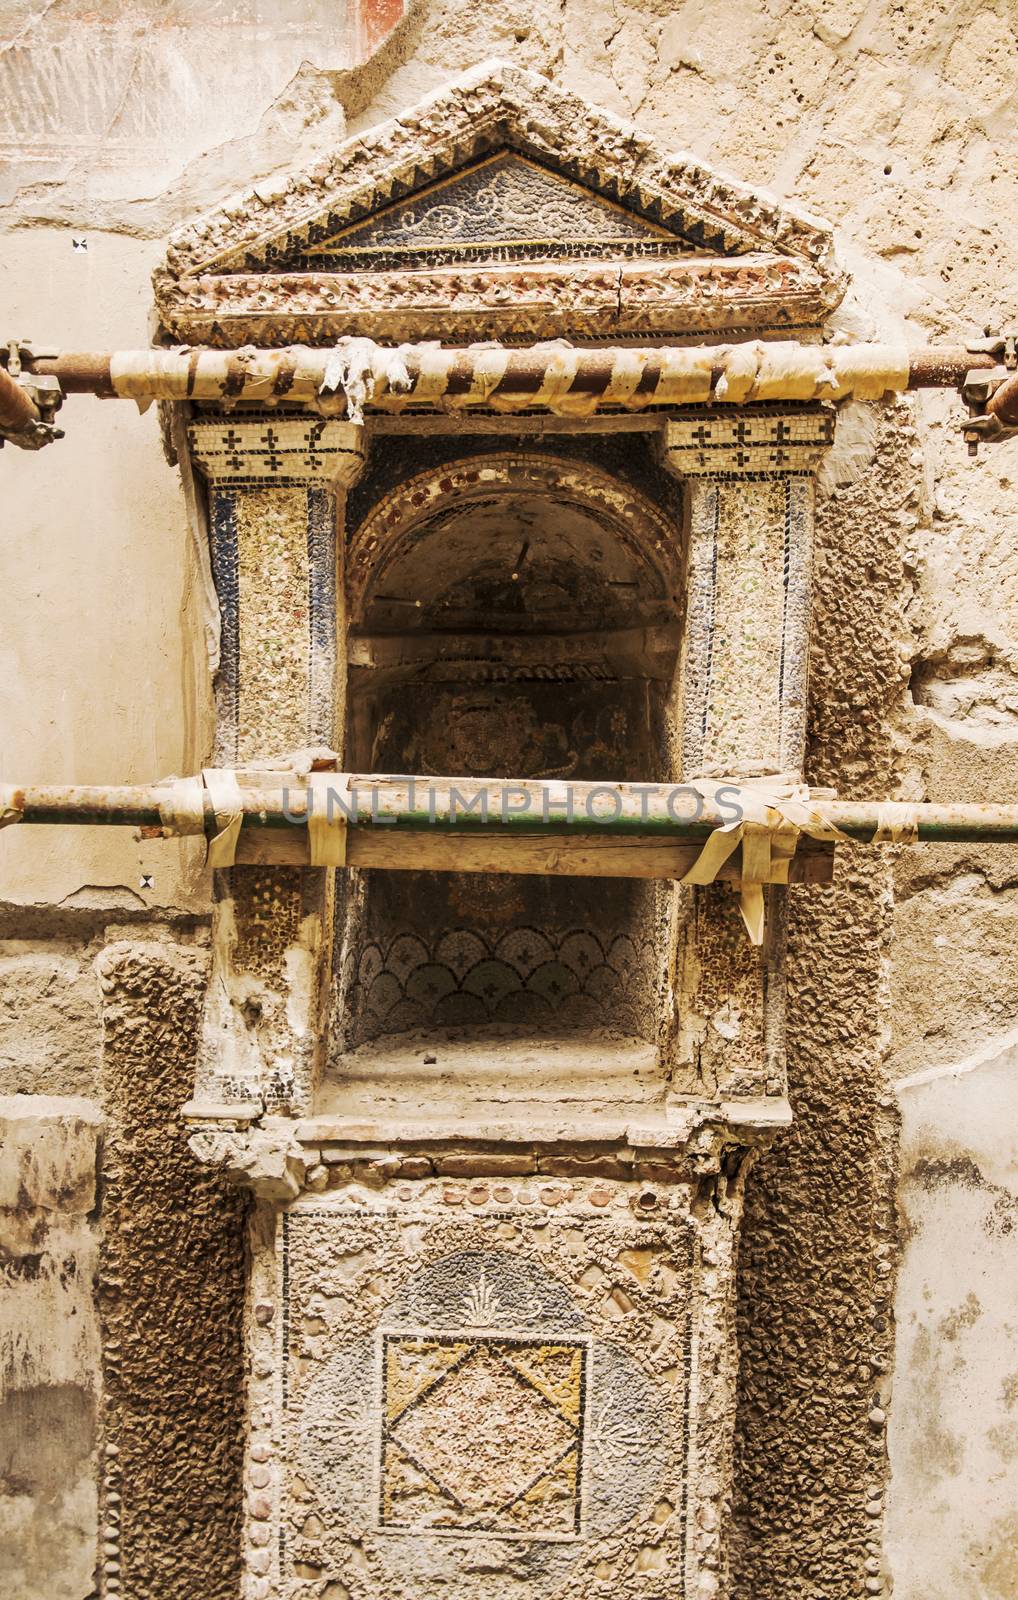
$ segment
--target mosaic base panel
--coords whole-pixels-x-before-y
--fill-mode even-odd
[[[574,1600],[600,1582],[647,1597],[680,1600],[687,1593],[688,1488],[695,1451],[697,1256],[699,1232],[682,1185],[655,1191],[652,1216],[640,1212],[638,1184],[511,1180],[393,1182],[374,1194],[358,1185],[297,1201],[281,1219],[275,1261],[282,1315],[265,1326],[265,1361],[254,1351],[252,1451],[266,1481],[279,1503],[256,1496],[256,1515],[277,1521],[270,1551],[256,1521],[252,1556],[281,1600],[308,1593],[307,1580],[341,1586],[352,1600],[425,1600],[455,1591],[458,1600]]]

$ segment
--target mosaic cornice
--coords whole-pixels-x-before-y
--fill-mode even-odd
[[[231,484],[253,483],[347,485],[359,475],[364,458],[361,428],[346,422],[302,417],[282,417],[270,414],[245,420],[224,416],[195,422],[188,426],[188,439],[193,462],[210,481]]]
[[[690,409],[679,418],[668,420],[663,433],[663,453],[667,466],[682,478],[703,477],[713,478],[798,475],[815,473],[834,440],[835,414],[830,408],[809,405],[795,408],[772,406],[722,410],[706,408]]]
[[[816,325],[836,300],[831,284],[805,262],[788,257],[754,255],[723,259],[621,263],[603,260],[393,272],[204,275],[162,285],[160,308],[164,327],[175,338],[231,349],[243,344],[325,343],[349,333],[394,342],[418,338],[535,340],[572,334],[616,339],[620,334],[663,335]]]

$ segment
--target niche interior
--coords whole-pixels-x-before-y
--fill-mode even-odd
[[[346,577],[348,645],[347,764],[352,771],[549,779],[659,781],[673,776],[676,677],[681,629],[681,497],[653,462],[644,439],[605,436],[584,450],[523,448],[513,451],[383,440],[371,474],[351,497],[348,513]],[[670,899],[657,885],[630,879],[369,870],[345,875],[345,936],[337,945],[338,1025],[324,1097],[332,1110],[363,1096],[398,1101],[404,1114],[415,1095],[439,1111],[445,1098],[568,1102],[570,1080],[592,1111],[599,1100],[643,1102],[661,1088],[663,962],[661,930]]]

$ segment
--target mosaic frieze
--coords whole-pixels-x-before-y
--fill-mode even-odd
[[[717,1509],[725,1487],[734,1372],[723,1356],[730,1305],[733,1216],[723,1205],[698,1223],[690,1212],[687,1189],[587,1181],[496,1179],[488,1183],[395,1182],[374,1193],[356,1184],[320,1197],[308,1194],[281,1215],[274,1247],[256,1230],[247,1588],[247,1599],[347,1593],[354,1600],[428,1600],[453,1588],[463,1600],[617,1594],[676,1600],[699,1593],[699,1575],[722,1565]]]
[[[618,781],[641,782],[659,765],[662,714],[656,696],[649,702],[643,684],[630,681],[561,683],[545,682],[539,668],[531,668],[534,681],[509,685],[467,686],[439,683],[405,685],[383,697],[378,731],[369,751],[361,753],[375,771],[406,771],[428,776],[450,775],[596,781],[609,774]]]
[[[340,270],[367,266],[377,268],[437,264],[466,254],[480,261],[508,250],[531,255],[567,253],[573,246],[594,243],[602,252],[626,254],[635,246],[661,253],[691,247],[640,215],[513,152],[504,151],[412,195],[310,249],[300,267]]]
[[[601,247],[589,241],[570,246],[568,261],[488,263],[481,272],[472,266],[406,270],[303,271],[291,274],[208,274],[165,285],[159,298],[163,325],[175,336],[229,349],[242,344],[323,343],[351,334],[395,341],[427,339],[555,338],[577,331],[615,341],[621,333],[640,337],[752,327],[794,327],[816,322],[826,313],[820,277],[803,261],[777,256],[639,261],[622,258],[600,259]]]

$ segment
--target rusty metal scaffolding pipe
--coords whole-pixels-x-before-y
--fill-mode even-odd
[[[1018,428],[1018,371],[1002,383],[986,402],[986,410],[988,414],[997,418],[1004,427],[1011,428]]]
[[[41,421],[41,415],[38,408],[27,391],[12,378],[4,368],[0,366],[0,431],[12,433],[20,433],[32,423]]]
[[[443,830],[539,835],[623,835],[695,842],[733,821],[740,791],[738,785],[720,778],[697,803],[692,789],[683,785],[572,784],[569,814],[561,815],[563,785],[511,779],[399,779],[356,774],[341,781],[342,809],[357,826],[423,832]],[[883,803],[818,799],[809,801],[809,810],[848,839],[863,843],[969,842],[1018,843],[1018,804]],[[165,784],[130,786],[0,786],[0,819],[30,824],[134,826],[157,832],[165,822],[170,789]],[[307,791],[302,778],[294,777],[271,787],[240,784],[245,829],[303,827],[307,821]],[[485,811],[465,809],[465,800],[486,789],[490,801]],[[551,804],[521,809],[522,797],[528,790],[535,801],[546,791]],[[216,819],[207,791],[203,801],[206,830],[215,830]],[[745,794],[766,802],[763,791],[747,787]],[[608,790],[619,796],[619,805],[605,803]]]
[[[969,371],[994,369],[994,356],[952,347],[933,347],[910,356],[900,347],[875,344],[814,346],[782,341],[696,347],[638,346],[576,348],[554,343],[512,350],[495,344],[448,348],[407,344],[395,349],[359,339],[343,341],[339,350],[297,346],[219,351],[204,348],[65,353],[25,360],[28,371],[57,378],[64,393],[87,393],[105,398],[311,404],[336,414],[357,409],[357,394],[365,407],[386,410],[425,405],[449,409],[484,407],[509,411],[532,406],[581,416],[606,403],[631,411],[675,404],[863,398],[920,387],[957,387]]]

